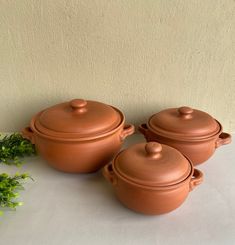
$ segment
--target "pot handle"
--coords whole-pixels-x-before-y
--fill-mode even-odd
[[[219,135],[219,137],[216,142],[215,145],[216,149],[217,148],[223,145],[231,143],[232,139],[231,135],[227,133],[223,132]]]
[[[24,128],[21,132],[21,133],[23,137],[24,138],[28,139],[32,144],[35,144],[34,133],[30,127],[28,127]]]
[[[139,125],[138,129],[140,133],[142,133],[145,137],[147,135],[148,129],[147,124],[145,123],[140,125]]]
[[[102,171],[103,175],[112,185],[116,185],[117,183],[117,178],[115,176],[112,166],[111,162],[110,164],[105,165]]]
[[[190,190],[191,191],[197,186],[202,183],[203,179],[203,174],[200,170],[196,169],[194,169],[194,172],[189,184]]]
[[[135,132],[135,128],[134,125],[130,124],[126,124],[124,127],[122,132],[120,136],[120,140],[123,141],[124,141],[124,140],[127,136],[131,135]]]

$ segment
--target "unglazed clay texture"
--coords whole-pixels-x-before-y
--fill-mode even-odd
[[[177,149],[189,158],[193,163],[195,165],[202,163],[209,159],[217,148],[223,145],[231,143],[231,135],[222,131],[222,125],[207,113],[187,107],[181,107],[179,108],[173,108],[164,110],[151,116],[147,124],[143,124],[139,126],[139,130],[145,137],[147,141],[156,141],[173,147]]]
[[[165,152],[168,154],[165,159],[162,153],[159,152],[159,143],[151,142],[146,144],[145,143],[132,146],[123,151],[116,156],[112,163],[105,166],[103,172],[104,177],[111,183],[120,202],[130,209],[137,212],[153,215],[163,214],[172,211],[180,206],[185,200],[191,190],[202,182],[203,174],[198,170],[193,168],[192,164],[188,159],[183,156],[174,162],[172,152],[180,154],[177,150],[167,146],[163,147],[170,149]],[[121,172],[118,168],[119,164],[126,165],[130,165],[132,159],[131,155],[136,155],[133,159],[140,166],[135,170],[136,176],[141,176],[141,178],[133,180],[133,176],[128,175],[130,174],[129,167],[127,168],[128,172]],[[177,183],[169,185],[167,183],[172,180],[172,176],[177,176],[177,178],[185,173],[186,166],[190,168],[186,178],[185,178]],[[155,152],[152,150],[155,155],[149,156],[148,147],[151,143],[151,146],[156,145]],[[151,186],[143,183],[143,177],[144,175],[146,184],[148,180],[148,175],[152,182]],[[124,155],[125,151],[129,151],[133,154],[125,154],[125,157],[118,159],[120,155]],[[155,169],[157,168],[162,171],[148,172],[149,168]],[[143,146],[146,145],[145,149],[144,151]],[[139,184],[141,180],[143,184]]]
[[[29,139],[35,145],[38,152],[50,165],[59,170],[72,173],[87,173],[96,171],[109,162],[120,149],[125,138],[134,132],[134,125],[124,125],[124,117],[120,111],[118,112],[121,122],[111,130],[98,135],[93,135],[94,131],[103,127],[102,123],[106,123],[104,127],[105,129],[114,122],[110,116],[110,122],[106,120],[104,122],[98,117],[99,121],[95,121],[96,115],[98,113],[102,114],[101,112],[102,108],[105,112],[110,111],[110,107],[114,112],[113,107],[95,102],[86,102],[92,104],[89,110],[84,107],[78,108],[79,112],[75,111],[74,115],[74,100],[65,104],[63,103],[56,106],[56,110],[58,114],[58,120],[62,117],[64,121],[59,123],[66,126],[66,128],[62,127],[60,132],[51,130],[40,124],[40,118],[41,112],[31,119],[30,127],[21,130],[24,137]],[[76,120],[79,124],[81,118],[82,123],[81,129],[87,127],[86,122],[83,120],[85,116],[88,125],[91,124],[93,128],[88,128],[93,133],[86,137],[79,137],[80,131],[72,133],[71,130],[75,130],[74,125],[76,126]],[[56,115],[54,107],[48,109],[46,120],[48,123],[52,121],[51,125],[56,125],[56,118],[52,117],[50,113],[51,111]],[[100,110],[92,110],[92,106],[99,107]],[[88,115],[85,113],[90,113],[94,114],[94,118]],[[81,104],[82,100],[77,100],[77,103]],[[39,125],[44,132],[39,131]],[[64,132],[65,130],[70,131],[69,133]]]

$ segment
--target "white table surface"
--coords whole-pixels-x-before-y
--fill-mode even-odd
[[[100,172],[93,174],[68,174],[59,172],[46,165],[40,157],[26,158],[27,163],[21,168],[0,165],[0,171],[12,173],[28,171],[33,176],[35,182],[27,181],[26,190],[21,192],[21,199],[24,203],[23,207],[18,207],[16,211],[6,211],[0,219],[0,245],[46,245],[105,244],[110,245],[114,244],[129,245],[148,245],[157,244],[161,245],[172,244],[215,244],[231,245],[235,244],[235,143],[219,148],[211,159],[197,168],[204,172],[204,182],[190,193],[185,203],[175,211],[161,216],[147,216],[136,213],[124,207],[115,197],[112,187],[102,176]],[[127,140],[126,145],[143,141],[143,137],[139,135],[133,135]]]

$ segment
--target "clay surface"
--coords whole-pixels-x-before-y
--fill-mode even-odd
[[[137,212],[153,215],[162,214],[172,211],[180,206],[185,200],[191,190],[202,182],[203,178],[202,172],[194,168],[189,159],[187,163],[190,168],[190,172],[186,178],[179,182],[174,184],[164,186],[164,181],[168,181],[173,176],[178,178],[181,173],[183,175],[186,162],[179,164],[179,168],[174,170],[168,168],[171,163],[164,160],[163,162],[158,160],[162,157],[159,156],[160,150],[159,144],[156,145],[155,150],[153,148],[153,142],[146,144],[141,144],[147,146],[141,150],[137,147],[136,153],[141,155],[145,152],[145,156],[146,160],[144,164],[143,157],[140,161],[142,162],[141,172],[145,172],[144,165],[145,164],[147,170],[145,176],[146,182],[141,184],[136,178],[133,182],[133,178],[129,178],[128,171],[124,177],[123,172],[119,172],[117,167],[120,163],[117,157],[124,154],[125,150],[120,153],[116,156],[112,163],[107,165],[103,169],[103,175],[113,186],[117,197],[125,206]],[[160,172],[156,171],[155,166],[152,166],[153,172],[155,168],[155,172],[150,174],[149,169],[149,164],[156,165],[160,164],[157,168],[158,170],[162,169]],[[128,159],[122,158],[122,164],[130,165],[131,159]],[[151,186],[147,181],[147,174],[153,182]],[[139,167],[135,169],[135,165],[133,168],[137,173],[140,169]],[[161,179],[162,175],[162,181],[160,185],[158,181]],[[153,181],[154,175],[157,182]],[[177,161],[173,163],[177,166]],[[167,172],[170,175],[167,177]],[[149,153],[153,154],[151,157]],[[139,157],[135,157],[136,160]]]
[[[208,114],[202,111],[196,110],[189,107],[181,107],[179,108],[172,108],[164,110],[151,116],[147,124],[143,124],[139,126],[139,130],[145,137],[147,141],[156,141],[174,147],[189,158],[193,163],[195,165],[202,163],[209,159],[213,154],[216,148],[223,145],[231,143],[231,135],[226,133],[222,132],[222,125]]]
[[[125,119],[123,114],[115,108],[98,102],[92,102],[81,100],[72,100],[71,102],[67,102],[54,106],[43,111],[34,116],[31,121],[30,126],[22,130],[23,136],[31,141],[35,145],[38,152],[52,167],[65,172],[76,173],[87,173],[96,171],[112,160],[114,156],[120,149],[125,138],[134,133],[134,125],[125,125]],[[105,118],[99,118],[103,116]]]

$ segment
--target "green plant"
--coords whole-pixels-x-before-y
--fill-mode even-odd
[[[26,156],[35,155],[36,153],[34,145],[28,140],[23,138],[21,134],[19,133],[15,133],[13,134],[4,136],[0,141],[0,163],[3,163],[9,165],[15,165],[19,166],[23,163],[22,158],[22,157]]]
[[[18,174],[18,173],[13,176],[9,176],[9,175],[5,173],[1,173],[3,174],[0,174],[0,207],[3,208],[7,208],[14,209],[18,206],[20,206],[24,203],[20,202],[16,201],[16,200],[19,196],[19,195],[18,191],[24,189],[23,185],[23,181],[29,178],[33,180],[28,173]],[[0,215],[4,212],[0,210]]]

